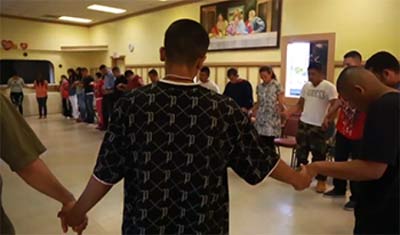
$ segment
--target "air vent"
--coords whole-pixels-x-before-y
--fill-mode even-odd
[[[58,19],[60,16],[52,15],[44,15],[40,18],[54,19]]]

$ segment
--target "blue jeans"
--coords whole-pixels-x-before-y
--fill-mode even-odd
[[[80,93],[80,92],[78,93],[77,91],[78,105],[78,106],[80,114],[80,119],[83,120],[81,121],[86,120],[87,116],[86,105],[85,97],[85,93]]]
[[[94,100],[94,95],[92,94],[85,94],[86,113],[86,117],[85,122],[90,123],[94,123],[94,116],[95,116],[93,104]]]

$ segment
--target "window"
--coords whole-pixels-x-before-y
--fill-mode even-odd
[[[54,67],[52,63],[48,61],[42,60],[9,60],[5,59],[0,61],[0,84],[6,84],[9,78],[16,74],[24,79],[25,83],[29,84],[34,82],[40,74],[50,83],[55,83],[54,76]]]

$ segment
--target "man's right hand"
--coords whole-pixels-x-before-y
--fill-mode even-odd
[[[312,182],[313,177],[308,173],[305,167],[306,166],[302,166],[302,168],[300,172],[298,173],[298,177],[297,177],[295,182],[293,185],[294,188],[299,191],[305,190],[305,189],[309,188]]]

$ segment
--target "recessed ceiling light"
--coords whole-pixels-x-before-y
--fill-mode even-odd
[[[64,21],[76,22],[81,23],[89,23],[93,21],[91,19],[81,18],[75,17],[65,16],[61,16],[57,19]]]
[[[166,0],[160,0],[158,1],[164,2],[168,1]]]
[[[116,14],[121,14],[127,11],[125,9],[110,7],[102,5],[94,4],[87,7],[87,8],[91,10],[99,11],[104,12]]]

